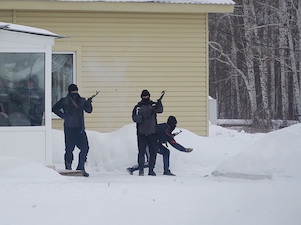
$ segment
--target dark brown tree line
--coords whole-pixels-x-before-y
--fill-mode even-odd
[[[301,121],[300,75],[301,39],[301,0],[236,0],[235,10],[233,14],[211,14],[209,19],[210,41],[210,95],[218,100],[218,118],[245,119],[251,119],[253,124],[267,128],[271,128],[272,124],[271,121],[275,119],[283,121],[283,126],[286,126],[288,120],[296,120]]]

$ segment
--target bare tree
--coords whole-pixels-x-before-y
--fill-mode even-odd
[[[218,15],[210,16],[210,77],[210,81],[214,80],[215,85],[210,87],[210,93],[214,88],[217,97],[218,103],[222,105],[219,112],[221,116],[226,117],[252,119],[255,124],[259,122],[269,127],[271,119],[282,119],[285,126],[288,120],[300,119],[301,112],[300,79],[301,21],[301,0],[235,0],[236,4],[234,13],[230,15],[226,15],[228,19],[225,21],[225,15]],[[211,72],[214,65],[214,74]],[[218,73],[223,72],[222,76]],[[211,76],[215,76],[213,80]]]
[[[293,89],[294,95],[293,97],[299,121],[301,121],[301,111],[300,92],[300,88],[298,76],[297,71],[297,65],[296,60],[294,43],[293,38],[292,29],[289,29],[289,24],[290,24],[288,11],[286,1],[282,0],[279,0],[279,4],[280,14],[282,17],[283,26],[287,27],[287,38],[289,50],[289,63],[291,67],[291,71],[293,79]]]

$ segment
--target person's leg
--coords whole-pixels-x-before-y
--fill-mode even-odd
[[[73,156],[73,151],[75,147],[75,140],[73,130],[72,128],[64,128],[65,146],[65,152],[64,156],[65,164],[65,169],[70,170],[72,170],[72,166]]]
[[[89,149],[89,145],[87,136],[85,131],[81,131],[81,129],[79,129],[77,135],[77,141],[76,145],[79,149],[80,151],[79,156],[79,160],[77,168],[77,170],[85,170],[85,162],[87,161],[87,157]]]
[[[158,153],[163,155],[164,172],[163,175],[175,176],[175,174],[171,173],[170,168],[169,170],[170,160],[170,150],[161,144],[159,145],[159,149]]]
[[[164,171],[169,171],[169,166],[170,162],[169,164],[170,158],[170,153],[169,149],[168,149],[164,146],[161,144],[159,146],[159,151],[157,152],[163,156],[163,165]]]
[[[133,172],[137,170],[138,170],[138,164],[135,165],[131,167],[129,167],[126,169],[129,174],[132,175],[133,175]]]
[[[139,165],[137,164],[131,167],[129,167],[126,169],[130,175],[133,175],[133,171],[134,172],[137,170],[139,170]],[[144,168],[148,168],[149,166],[149,162],[147,161],[145,161],[144,166]]]
[[[154,170],[155,165],[156,161],[156,158],[159,146],[158,145],[158,136],[156,135],[149,135],[148,138],[148,144],[150,156],[149,157],[149,175],[155,176],[156,175],[153,170]]]
[[[144,175],[144,170],[145,158],[147,142],[146,136],[142,135],[138,135],[138,163],[139,175]]]
[[[145,159],[143,168],[148,168],[149,166],[149,151],[148,146],[146,146],[145,151],[145,155],[146,159]],[[126,169],[130,175],[133,175],[133,172],[137,170],[139,170],[139,164],[136,164],[137,165],[135,165],[131,167],[129,167]],[[139,163],[139,152],[138,154],[138,163]],[[137,137],[138,143],[140,142],[139,141]],[[139,144],[137,145],[139,146]],[[139,147],[137,148],[139,149]]]

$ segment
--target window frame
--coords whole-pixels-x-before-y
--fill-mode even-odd
[[[73,68],[72,83],[76,83],[76,71],[77,73],[76,67],[77,69],[76,62],[76,51],[52,51],[51,56],[53,56],[53,54],[70,54],[68,55],[72,54],[73,65],[72,66]],[[51,113],[51,118],[54,119],[61,119],[61,118],[57,116],[57,115],[52,112]],[[51,81],[51,91],[53,88],[52,82]],[[51,71],[51,80],[52,78],[52,69]],[[52,104],[52,96],[51,98],[51,106]]]

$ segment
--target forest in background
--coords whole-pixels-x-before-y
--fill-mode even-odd
[[[252,125],[259,128],[272,129],[272,120],[281,120],[283,127],[287,126],[289,120],[301,121],[300,71],[301,45],[301,1],[295,0],[234,0],[235,4],[234,14],[209,14],[209,43],[210,53],[209,76],[210,86],[209,90],[210,96],[217,100],[219,119],[247,119],[252,121]]]

